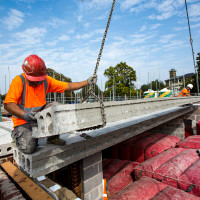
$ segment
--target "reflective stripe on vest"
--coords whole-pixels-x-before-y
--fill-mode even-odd
[[[183,90],[179,92],[178,96],[182,97],[186,97],[186,95],[182,92],[184,89]],[[188,92],[188,94],[189,94],[189,93]]]
[[[103,183],[102,181],[103,185],[103,200],[107,200],[108,199],[106,191],[106,179],[103,179]]]
[[[21,104],[18,104],[19,107],[26,112],[36,111],[40,110],[43,106],[36,107],[26,108],[25,105],[25,100],[26,88],[26,84],[25,79],[23,75],[24,74],[21,74],[19,75],[22,81],[23,87],[22,97]],[[46,99],[47,90],[48,82],[47,84],[47,79],[44,80],[45,96],[45,101]]]

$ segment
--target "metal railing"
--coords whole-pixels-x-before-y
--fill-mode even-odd
[[[47,103],[49,103],[55,101],[62,104],[77,104],[81,102],[82,98],[83,97],[78,96],[68,97],[64,97],[62,94],[61,96],[51,97],[52,98],[47,97]],[[135,100],[139,99],[143,99],[145,96],[146,95],[136,96],[117,96],[103,97],[98,95],[98,97],[102,99],[103,101],[103,102],[120,101]],[[89,96],[86,102],[89,103],[96,102],[98,101],[91,96]],[[191,93],[191,96],[197,96],[197,93]],[[169,98],[167,97],[162,97],[163,98]],[[160,97],[156,97],[156,98],[160,98]],[[178,95],[177,93],[176,97]]]

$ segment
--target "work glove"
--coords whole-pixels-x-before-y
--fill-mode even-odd
[[[32,112],[34,111],[30,112],[26,112],[24,116],[24,120],[30,125],[36,125],[37,123],[37,119],[35,117],[36,112]]]
[[[94,84],[95,85],[97,81],[97,75],[93,75],[95,76],[91,76],[87,79],[88,85],[90,85]]]

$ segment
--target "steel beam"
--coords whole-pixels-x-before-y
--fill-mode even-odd
[[[38,148],[38,149],[35,153],[28,155],[21,152],[16,148],[14,148],[14,158],[19,166],[31,176],[36,177],[47,174],[54,171],[64,167],[72,163],[89,156],[109,147],[126,140],[136,135],[149,130],[166,122],[183,115],[196,109],[192,104],[191,106],[177,107],[167,109],[160,111],[153,112],[149,113],[123,120],[109,123],[103,128],[98,129],[85,132],[92,137],[89,139],[85,139],[79,136],[81,134],[67,134],[61,135],[61,139],[66,139],[67,145],[61,147],[54,145],[47,145],[42,148]]]
[[[59,105],[53,106],[42,111],[36,114],[37,121],[37,125],[33,127],[33,137],[40,138],[54,135],[58,135],[66,133],[73,133],[76,131],[92,127],[98,126],[103,124],[102,119],[100,105],[99,103],[87,103],[83,104],[72,104]],[[127,119],[136,116],[143,114],[149,113],[168,108],[171,108],[175,106],[180,106],[200,102],[200,97],[193,96],[195,97],[181,98],[174,97],[172,98],[164,98],[148,99],[136,100],[113,102],[104,102],[106,119],[107,123],[109,123]]]

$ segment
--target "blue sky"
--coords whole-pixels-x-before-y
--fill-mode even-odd
[[[45,62],[47,67],[51,68],[75,81],[81,81],[86,79],[93,74],[102,39],[110,10],[112,4],[112,0],[0,0],[0,67],[1,93],[4,94],[8,89],[10,76],[10,81],[17,75],[22,73],[21,65],[26,57],[31,54],[36,54],[42,58]],[[163,81],[169,78],[169,71],[172,67],[177,70],[177,75],[194,72],[194,69],[190,44],[184,0],[116,0],[114,11],[97,74],[99,87],[104,90],[104,86],[106,79],[103,74],[104,70],[121,62],[125,62],[135,70],[137,74],[137,79],[136,86],[138,87],[155,78],[159,78]],[[187,0],[195,58],[200,49],[200,0]],[[5,83],[5,75],[6,77],[6,86]]]

